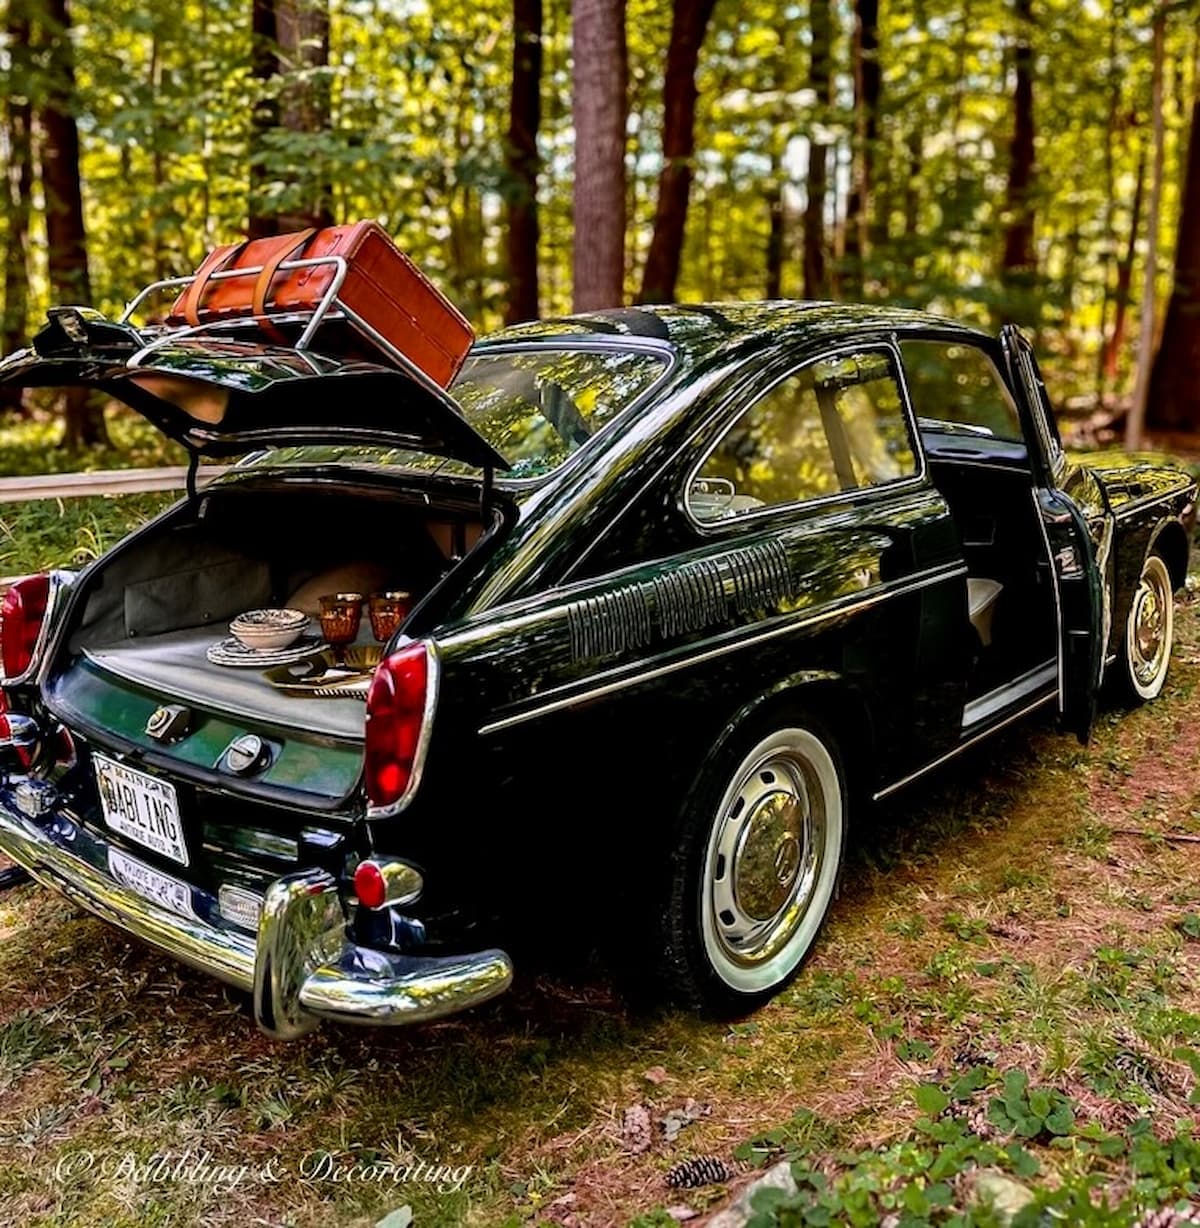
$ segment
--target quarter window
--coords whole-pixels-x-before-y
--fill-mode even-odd
[[[786,377],[753,404],[736,421],[699,469],[688,493],[688,506],[696,519],[711,521],[746,514],[767,507],[796,503],[900,480],[916,473],[915,457],[892,359],[887,352],[865,352],[814,362]]]
[[[977,347],[959,342],[912,340],[899,343],[910,393],[919,424],[935,429],[960,429],[973,434],[982,434],[1013,442],[1023,442],[1023,431],[1015,402],[988,355]]]

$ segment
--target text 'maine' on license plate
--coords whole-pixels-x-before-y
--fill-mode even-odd
[[[175,789],[169,783],[94,753],[93,762],[104,819],[110,829],[165,857],[187,866],[189,862]]]

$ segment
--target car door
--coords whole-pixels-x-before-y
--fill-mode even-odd
[[[1086,743],[1093,722],[1104,662],[1105,610],[1103,574],[1110,557],[1111,525],[1102,509],[1084,508],[1062,487],[1068,468],[1033,348],[1014,326],[1006,325],[999,334],[1009,381],[1025,415],[1034,479],[1034,492],[1046,540],[1057,608],[1059,711],[1063,724]]]

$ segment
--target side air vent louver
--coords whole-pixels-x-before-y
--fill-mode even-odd
[[[777,605],[791,594],[791,576],[785,547],[779,541],[768,541],[688,563],[652,580],[572,603],[568,608],[571,654],[577,660],[602,657],[650,645],[655,634],[667,640],[727,621],[732,616]]]

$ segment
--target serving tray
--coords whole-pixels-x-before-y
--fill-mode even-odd
[[[333,698],[357,698],[365,700],[375,668],[383,658],[382,647],[374,645],[354,645],[345,650],[341,665],[336,661],[334,651],[327,647],[322,651],[291,663],[283,663],[264,672],[264,677],[275,687],[287,694]]]

